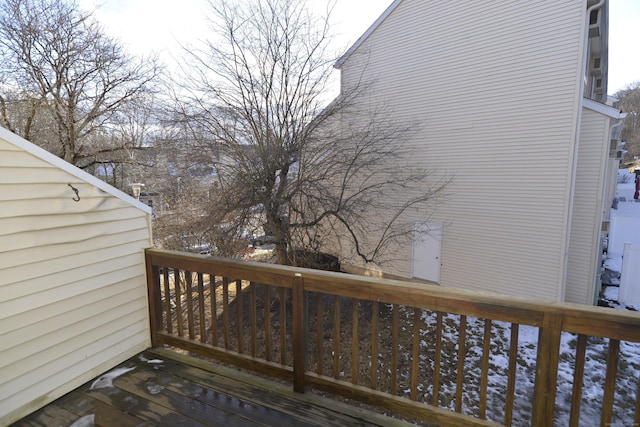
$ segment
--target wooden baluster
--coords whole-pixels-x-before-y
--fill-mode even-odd
[[[508,372],[506,398],[505,418],[504,425],[507,426],[511,426],[512,424],[513,408],[515,400],[515,386],[517,362],[518,348],[519,324],[513,323],[511,325],[510,344],[509,355]]]
[[[306,365],[306,323],[305,319],[306,315],[304,293],[303,276],[299,273],[295,273],[292,285],[293,343],[293,369],[294,391],[300,393],[304,392]]]
[[[390,392],[392,395],[396,395],[397,379],[398,357],[398,336],[399,322],[398,307],[395,303],[392,310],[392,345],[391,364],[390,387]]]
[[[620,341],[615,339],[609,339],[605,384],[603,398],[603,405],[601,421],[601,427],[608,427],[612,425],[613,409],[615,388],[619,357]]]
[[[318,375],[322,375],[323,369],[323,312],[322,295],[324,294],[316,293],[317,308],[317,312],[316,316],[317,320],[316,340],[317,344],[317,363],[316,372]]]
[[[169,268],[165,267],[163,269],[164,295],[166,327],[166,331],[171,334],[173,333],[173,318],[172,314],[171,303],[169,273]]]
[[[458,352],[457,371],[456,394],[455,411],[461,414],[462,408],[462,402],[464,379],[464,365],[466,349],[466,326],[467,320],[466,315],[460,315]]]
[[[377,389],[378,359],[378,334],[379,312],[379,302],[375,300],[372,304],[371,337],[371,389]]]
[[[351,364],[352,380],[352,384],[357,384],[358,378],[359,363],[358,362],[359,353],[358,348],[359,340],[358,323],[359,299],[353,299],[352,306],[353,310],[352,315],[352,341]]]
[[[185,278],[186,286],[185,293],[187,310],[188,332],[189,339],[195,339],[194,320],[193,300],[192,295],[192,273],[189,271],[185,271]]]
[[[432,405],[437,407],[439,404],[440,373],[441,365],[442,337],[442,331],[443,317],[441,312],[437,312],[436,315],[435,355],[434,365],[433,384],[433,388]]]
[[[340,330],[340,297],[336,295],[334,301],[334,320],[333,343],[333,376],[335,379],[339,379],[340,365],[340,337],[341,339]]]
[[[217,296],[216,289],[217,291],[216,279],[216,275],[209,275],[210,300],[211,316],[211,324],[212,346],[218,346],[217,331]]]
[[[223,323],[224,345],[224,349],[229,349],[229,320],[228,305],[229,291],[228,289],[229,285],[229,281],[227,277],[223,277],[223,281],[222,285],[223,289],[222,301],[223,307]]]
[[[251,344],[251,355],[256,358],[257,352],[257,336],[256,332],[257,328],[256,302],[255,283],[251,281],[249,287],[250,312],[250,316]]]
[[[284,366],[286,363],[286,288],[280,288],[280,363]]]
[[[243,338],[243,306],[242,281],[239,279],[235,281],[236,297],[236,315],[237,337],[237,349],[238,353],[244,353]]]
[[[414,314],[412,336],[413,334],[412,353],[412,363],[410,385],[410,399],[415,401],[417,398],[417,390],[419,366],[419,357],[420,335],[420,318],[421,310],[417,308],[414,308]]]
[[[270,288],[268,285],[264,285],[264,315],[265,337],[265,358],[267,361],[271,361],[271,313],[270,292]]]
[[[578,427],[579,425],[580,410],[582,393],[584,372],[587,337],[584,335],[578,335],[575,359],[575,364],[573,380],[573,384],[572,399],[570,411],[570,422],[569,427]]]
[[[180,269],[174,269],[174,285],[176,309],[177,332],[179,337],[183,337],[184,333],[183,328],[182,307],[181,300],[180,277]]]
[[[199,328],[200,340],[202,343],[206,343],[206,325],[204,301],[205,301],[204,292],[204,277],[203,273],[197,273],[197,292],[198,298],[199,320]]]
[[[485,319],[484,323],[483,354],[481,364],[480,394],[479,417],[482,419],[486,419],[487,394],[488,384],[489,361],[491,337],[491,325],[492,323],[490,319]]]

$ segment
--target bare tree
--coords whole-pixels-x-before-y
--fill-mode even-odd
[[[623,89],[616,93],[615,97],[619,99],[618,107],[627,114],[621,135],[621,139],[626,142],[625,148],[628,152],[625,159],[632,162],[640,157],[640,80],[628,85]]]
[[[197,123],[188,123],[178,118],[170,111],[166,111],[166,116],[152,129],[146,129],[143,133],[147,139],[150,133],[154,145],[150,151],[153,167],[145,170],[142,180],[148,188],[162,195],[161,206],[154,206],[153,232],[155,244],[167,249],[209,253],[213,255],[229,257],[244,256],[247,242],[240,242],[241,231],[232,229],[236,221],[228,221],[223,212],[210,207],[218,186],[213,163],[216,158],[215,153],[207,149],[206,137],[197,128]]]
[[[159,136],[158,130],[161,126],[159,106],[160,102],[155,97],[139,96],[122,105],[114,113],[107,124],[106,123],[91,136],[92,140],[91,145],[96,153],[93,158],[94,166],[89,168],[93,174],[99,176],[116,187],[126,190],[130,183],[146,181],[154,171],[155,161],[155,144]],[[100,135],[101,139],[95,138]]]
[[[161,214],[156,216],[153,224],[154,230],[154,239],[157,245],[166,249],[203,253],[227,257],[239,257],[244,255],[248,243],[242,239],[241,233],[234,221],[228,221],[222,216],[212,221],[210,215],[202,215],[210,205],[210,190],[199,184],[197,177],[190,180],[180,177],[167,180],[166,184],[173,185],[172,189],[165,187],[164,198],[166,205],[166,210]],[[222,213],[214,210],[213,212]]]
[[[54,139],[47,130],[53,128],[53,120],[44,107],[42,98],[31,93],[25,90],[13,90],[5,86],[0,91],[0,125],[28,140],[38,140],[40,145],[46,149],[54,146]]]
[[[124,140],[104,142],[105,131],[100,137],[91,137],[112,120],[118,111],[137,97],[150,89],[150,84],[158,75],[160,70],[154,58],[134,58],[126,54],[119,43],[106,35],[90,13],[82,12],[75,0],[3,0],[0,4],[0,72],[3,82],[0,91],[19,90],[29,94],[30,117],[25,118],[25,124],[38,115],[49,115],[54,126],[47,131],[56,135],[56,146],[47,148],[74,165],[85,168],[99,162],[101,155],[124,149]],[[24,136],[39,144],[26,124],[21,129]],[[8,114],[3,114],[4,124],[10,123]],[[1,98],[0,108],[6,106],[6,99]]]
[[[244,227],[257,217],[263,219],[265,232],[272,234],[278,263],[300,263],[299,257],[324,250],[330,239],[345,238],[352,242],[359,256],[366,262],[380,262],[389,244],[410,238],[412,228],[402,221],[410,210],[425,210],[447,183],[439,178],[431,185],[429,171],[402,168],[393,160],[401,158],[403,149],[400,136],[416,127],[387,123],[382,112],[361,117],[351,103],[356,93],[343,94],[327,106],[325,101],[334,57],[328,53],[330,7],[322,18],[311,15],[306,2],[301,0],[253,0],[240,2],[210,1],[212,38],[187,50],[189,61],[185,62],[186,82],[182,89],[179,106],[185,121],[207,129],[218,150],[217,173],[221,186],[212,209],[232,215]],[[370,213],[383,210],[390,214],[382,224],[371,223]],[[413,195],[403,201],[395,196],[399,192]],[[346,118],[353,125],[345,127],[338,123]],[[359,93],[368,89],[363,83],[355,91]]]

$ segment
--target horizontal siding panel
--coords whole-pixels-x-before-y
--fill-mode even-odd
[[[59,273],[52,273],[49,287],[46,280],[38,280],[19,282],[5,287],[10,297],[0,302],[0,320],[14,316],[22,312],[27,312],[56,301],[60,301],[82,293],[88,293],[97,288],[131,278],[139,276],[145,272],[141,266],[141,257],[131,256],[123,256],[92,265],[84,266]],[[141,285],[145,280],[141,279],[139,283]]]
[[[82,223],[71,226],[54,228],[46,230],[40,230],[37,232],[25,232],[6,235],[0,235],[0,252],[21,250],[27,248],[43,246],[51,246],[59,244],[79,242],[86,242],[88,248],[92,248],[91,241],[95,238],[106,235],[124,233],[136,230],[148,228],[148,224],[145,217],[141,216],[133,219],[96,223]]]
[[[53,365],[66,364],[65,359],[72,356],[76,352],[84,352],[94,343],[99,347],[103,348],[104,344],[98,342],[110,335],[117,334],[134,325],[135,334],[144,333],[147,328],[148,319],[145,315],[145,308],[143,307],[131,312],[124,312],[116,310],[94,317],[87,323],[87,327],[83,329],[77,325],[72,325],[42,340],[43,352],[27,353],[12,360],[6,366],[0,367],[0,376],[4,385],[0,389],[0,400],[5,399],[14,392],[22,389],[38,381],[45,381],[49,374],[50,369],[56,369]],[[8,353],[15,356],[15,349]],[[69,334],[72,329],[75,334]],[[38,366],[37,370],[32,368]]]
[[[74,184],[83,182],[78,178],[74,177],[67,172],[54,167],[45,166],[37,168],[24,168],[9,166],[2,166],[0,169],[0,181],[4,184],[39,184],[43,182],[55,182],[64,184],[69,183]]]
[[[42,199],[18,200],[0,201],[0,219],[21,216],[32,216],[35,214],[43,216],[60,214],[61,212],[76,213],[82,213],[105,210],[111,210],[127,206],[121,201],[103,194],[96,197],[86,197],[82,198],[83,193],[80,191],[81,199],[79,203],[71,199],[75,196],[71,190],[67,187],[68,195],[63,197]]]
[[[148,347],[149,343],[147,338],[148,330],[145,322],[138,322],[112,334],[91,342],[81,351],[74,352],[56,360],[44,360],[41,368],[26,377],[19,378],[19,384],[9,383],[5,386],[16,391],[5,399],[0,401],[0,413],[7,413],[18,410],[24,406],[28,407],[33,395],[46,397],[47,401],[52,401],[129,358]],[[41,404],[42,400],[30,404]]]
[[[24,183],[13,183],[10,185],[3,186],[0,196],[0,201],[36,200],[49,199],[61,199],[65,200],[77,197],[68,184],[72,183],[74,187],[78,189],[81,200],[93,198],[104,198],[109,196],[105,192],[86,183],[80,182],[72,182],[78,179],[70,176],[63,182],[39,182],[34,184]]]
[[[46,215],[46,219],[41,215],[28,215],[3,219],[3,224],[6,228],[0,232],[0,235],[5,236],[26,232],[37,232],[57,228],[65,228],[82,224],[106,223],[110,221],[116,221],[129,220],[137,218],[142,218],[146,220],[146,215],[135,208],[129,207],[118,207],[113,209],[89,212],[65,213],[61,213]]]
[[[90,255],[91,250],[87,246],[87,242],[81,241],[49,245],[44,245],[6,252],[0,256],[0,275],[3,269],[15,268],[27,265],[31,266],[34,273],[40,272],[40,276],[32,275],[31,278],[39,277],[49,274],[50,268],[54,268],[58,260],[71,256],[77,256],[84,257]],[[94,248],[101,248],[120,255],[131,253],[138,253],[140,248],[150,247],[148,227],[120,233],[116,233],[100,236],[93,239],[91,243]],[[45,261],[50,261],[47,267],[37,264]],[[125,244],[130,245],[129,249],[124,248]]]
[[[21,150],[16,150],[8,151],[2,150],[0,152],[2,155],[2,159],[0,163],[3,167],[8,166],[16,168],[55,168],[55,166],[48,163],[28,152]]]
[[[60,301],[41,307],[35,312],[23,312],[11,319],[11,325],[6,319],[0,322],[3,332],[0,337],[6,351],[21,345],[31,345],[57,330],[63,325],[70,325],[76,322],[83,322],[94,315],[99,315],[127,304],[138,304],[142,301],[146,307],[146,295],[137,284],[141,278],[134,278],[97,289],[90,295],[91,304],[86,304],[87,296],[83,294],[79,294],[64,301]],[[25,346],[23,354],[29,354]],[[75,308],[69,311],[70,306]],[[0,367],[5,365],[0,362]]]
[[[2,154],[6,152],[10,152],[23,151],[23,150],[15,145],[11,144],[8,142],[0,138],[0,154]]]
[[[50,258],[35,265],[25,264],[6,269],[0,271],[3,276],[3,288],[8,292],[20,292],[18,287],[25,283],[29,283],[31,288],[41,281],[50,280],[50,284],[57,283],[53,278],[61,278],[60,282],[72,279],[79,280],[84,278],[102,274],[105,269],[117,267],[120,260],[120,267],[128,267],[144,261],[140,242],[124,242],[119,246],[103,248],[87,248],[86,252],[75,255],[59,258]],[[5,296],[12,295],[6,292]],[[140,269],[144,270],[143,264]]]

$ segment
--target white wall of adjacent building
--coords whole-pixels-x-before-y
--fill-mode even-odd
[[[564,300],[574,166],[575,143],[580,131],[582,63],[586,2],[538,3],[502,2],[493,8],[485,2],[403,0],[341,64],[343,93],[360,81],[371,85],[364,105],[383,106],[393,121],[413,126],[415,132],[407,141],[412,153],[402,168],[427,167],[442,175],[449,174],[453,179],[435,210],[414,216],[411,220],[442,223],[440,284],[446,286],[556,301]],[[410,244],[393,264],[384,267],[385,272],[406,277],[411,274],[411,248]],[[589,129],[589,117],[582,117],[584,129]],[[350,257],[348,248],[342,255]]]
[[[594,304],[596,279],[599,274],[602,259],[600,241],[603,216],[602,215],[607,184],[609,161],[609,146],[605,143],[609,138],[609,117],[584,107],[583,112],[578,149],[578,165],[576,173],[569,248],[568,255],[568,265],[566,278],[565,301],[586,304]]]

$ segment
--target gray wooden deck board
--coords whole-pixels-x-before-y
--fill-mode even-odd
[[[309,393],[302,394],[294,393],[291,386],[270,381],[197,359],[188,358],[168,350],[147,350],[117,367],[136,368],[115,378],[109,387],[91,389],[91,381],[18,422],[13,426],[70,426],[81,420],[92,421],[94,426],[223,426],[227,427],[244,426],[320,426],[324,427],[361,426],[406,426],[410,424]],[[148,363],[155,358],[163,363]]]

